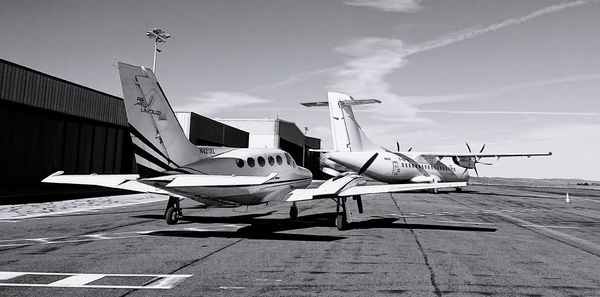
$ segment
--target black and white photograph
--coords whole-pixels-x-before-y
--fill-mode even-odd
[[[600,0],[0,0],[0,296],[600,296],[600,27]]]

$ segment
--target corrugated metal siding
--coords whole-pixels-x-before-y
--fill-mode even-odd
[[[127,124],[123,102],[120,98],[84,87],[37,71],[20,66],[4,60],[0,59],[0,100],[5,100],[67,114],[97,121],[123,126],[127,126]]]

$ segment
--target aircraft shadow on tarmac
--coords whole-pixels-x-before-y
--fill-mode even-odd
[[[146,235],[197,238],[215,237],[226,238],[241,238],[271,240],[308,241],[334,241],[346,238],[345,236],[279,233],[280,232],[317,227],[333,228],[336,212],[306,215],[294,220],[283,218],[264,218],[274,212],[268,212],[263,214],[250,214],[235,216],[220,217],[210,216],[185,216],[179,224],[200,223],[205,224],[250,224],[233,231],[211,230],[167,230],[150,232]],[[494,232],[498,229],[467,226],[458,226],[423,224],[404,224],[396,223],[397,218],[377,217],[361,221],[349,222],[349,229],[417,229],[430,230],[453,231]],[[164,216],[158,215],[141,215],[135,217],[162,220]]]

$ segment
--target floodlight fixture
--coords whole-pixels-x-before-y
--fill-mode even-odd
[[[153,30],[149,31],[146,32],[146,36],[149,38],[154,40],[154,50],[153,65],[152,69],[155,74],[156,72],[156,63],[157,53],[161,52],[161,50],[157,47],[159,42],[160,43],[165,43],[168,38],[172,37],[172,35],[165,32],[163,29],[159,28],[154,28]]]

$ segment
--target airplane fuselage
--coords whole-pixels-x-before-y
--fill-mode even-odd
[[[237,176],[267,176],[273,173],[277,174],[274,178],[260,185],[238,185],[167,187],[168,182],[160,181],[145,181],[144,183],[178,194],[210,206],[222,206],[255,205],[283,199],[290,191],[299,188],[305,188],[311,183],[312,175],[310,171],[297,165],[288,153],[280,149],[224,148],[215,148],[213,156],[178,168],[173,171],[166,171],[165,174],[183,174]]]
[[[453,182],[468,181],[469,177],[468,173],[461,168],[453,164],[444,162],[435,158],[426,158],[405,152],[400,153],[385,151],[364,151],[362,152],[334,152],[326,153],[322,158],[322,166],[330,168],[337,171],[347,171],[348,169],[356,172],[364,165],[367,160],[377,153],[378,155],[370,166],[364,171],[364,175],[376,180],[386,183],[415,183],[438,182]]]

